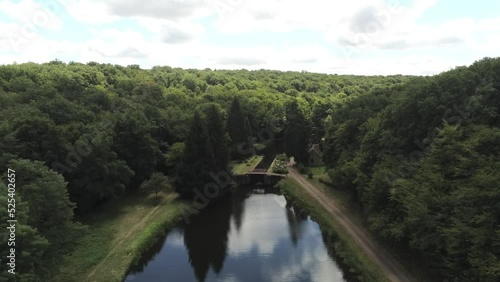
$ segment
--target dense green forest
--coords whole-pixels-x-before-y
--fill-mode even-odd
[[[330,75],[304,72],[200,70],[160,67],[144,70],[135,65],[126,67],[92,62],[85,64],[54,61],[44,64],[0,65],[0,166],[3,172],[13,168],[17,175],[16,207],[19,220],[17,238],[19,245],[17,273],[27,281],[35,280],[48,281],[64,254],[68,253],[86,227],[77,220],[105,203],[125,195],[132,195],[153,183],[167,187],[167,180],[184,198],[192,198],[194,188],[200,188],[212,179],[211,174],[229,170],[230,160],[247,158],[263,143],[273,139],[283,140],[286,154],[306,165],[308,144],[320,144],[333,185],[351,191],[371,230],[378,236],[415,255],[437,280],[462,281],[499,281],[500,270],[500,59],[485,58],[468,67],[462,67],[431,77]],[[0,202],[7,203],[7,176],[5,172],[0,187]],[[5,266],[7,236],[2,235],[0,255]],[[0,211],[0,228],[6,229],[7,209]]]
[[[435,276],[454,281],[497,281],[500,277],[500,69],[500,59],[485,59],[468,67],[460,67],[433,77],[421,77],[413,79],[404,85],[396,85],[386,88],[376,88],[342,104],[333,111],[328,123],[325,144],[325,160],[330,168],[329,175],[335,184],[350,190],[357,200],[371,229],[378,235],[413,251]]]

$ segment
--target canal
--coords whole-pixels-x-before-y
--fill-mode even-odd
[[[225,281],[223,282],[291,281],[355,281],[338,262],[330,248],[333,243],[328,243],[317,223],[308,216],[290,205],[283,196],[278,194],[275,188],[264,189],[239,188],[236,192],[204,210],[200,214],[191,217],[189,225],[184,223],[173,229],[146,253],[138,264],[131,269],[125,281],[143,282],[170,281],[182,282]]]

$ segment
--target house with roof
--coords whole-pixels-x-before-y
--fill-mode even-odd
[[[319,144],[314,144],[312,145],[311,145],[309,151],[308,149],[309,159],[309,166],[313,167],[316,166],[320,166],[324,165],[323,158],[323,153],[320,149]]]

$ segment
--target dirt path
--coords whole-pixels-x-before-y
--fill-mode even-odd
[[[412,281],[407,274],[402,268],[386,251],[367,236],[366,231],[352,223],[337,206],[335,202],[321,191],[315,187],[306,180],[292,167],[289,167],[289,176],[295,180],[320,204],[330,213],[354,240],[364,251],[369,258],[370,258],[378,265],[389,281]]]
[[[107,255],[98,265],[94,267],[93,271],[88,275],[88,279],[91,280],[95,273],[107,260],[110,256],[114,254],[117,249],[123,247],[123,243],[128,240],[131,235],[137,233],[138,229],[141,229],[145,227],[145,223],[148,222],[149,218],[166,202],[170,201],[174,197],[170,194],[166,199],[162,199],[162,201],[158,203],[156,207],[153,209],[145,216],[138,222],[129,229],[127,233],[123,235],[119,234],[116,239],[117,242],[110,252]]]

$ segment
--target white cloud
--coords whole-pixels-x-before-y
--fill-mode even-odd
[[[339,60],[328,68],[325,72],[328,73],[351,74],[362,75],[391,75],[395,74],[412,75],[429,75],[439,73],[450,69],[457,65],[454,62],[439,56],[418,56],[418,55],[399,58],[395,58],[387,55],[385,56],[370,58],[355,58],[346,63],[345,61]]]
[[[202,11],[205,10],[205,6],[203,2],[192,0],[166,0],[162,1],[152,0],[108,0],[107,3],[112,14],[117,16],[130,17],[138,16],[172,20],[189,18],[203,14]]]
[[[179,230],[178,228],[174,228],[172,231],[167,234],[167,241],[166,241],[169,245],[179,247],[183,247],[185,246],[184,239],[183,231]]]
[[[183,44],[187,43],[198,42],[205,30],[203,26],[199,24],[195,24],[189,21],[183,21],[177,22],[173,21],[144,18],[145,19],[139,19],[138,23],[156,36],[156,39],[164,43],[171,44]]]
[[[139,59],[147,57],[149,52],[149,44],[141,33],[133,31],[123,31],[116,29],[108,29],[104,30],[92,30],[93,39],[86,43],[89,52],[93,52],[100,55],[101,59],[112,58],[120,58]]]
[[[227,277],[219,278],[221,282],[239,282],[240,280],[235,276],[225,276]]]
[[[0,29],[0,51],[15,52],[21,52],[27,48],[39,39],[49,32],[60,31],[63,24],[61,17],[63,6],[58,2],[54,1],[40,2],[36,2],[32,0],[22,0],[17,2],[9,1],[0,1],[0,9],[10,20],[6,22],[1,22]]]
[[[107,23],[111,23],[120,19],[120,17],[112,14],[110,8],[105,1],[100,1],[91,0],[87,1],[79,1],[71,2],[66,5],[67,10],[70,16],[75,20],[81,23],[86,24],[94,25]]]
[[[245,201],[246,209],[253,212],[245,214],[245,219],[241,227],[240,231],[236,234],[229,235],[228,248],[232,256],[244,256],[249,253],[252,249],[256,249],[261,256],[268,256],[272,254],[277,243],[284,237],[289,237],[286,221],[275,219],[281,219],[285,217],[285,209],[276,203],[273,199],[266,196],[254,195]],[[259,208],[260,205],[269,205],[273,210],[271,213],[267,207],[265,211]],[[231,226],[231,232],[235,232],[235,227]],[[237,237],[235,241],[231,239]],[[276,197],[281,197],[276,195]]]
[[[23,0],[15,2],[9,1],[0,1],[0,9],[6,16],[10,18],[21,27],[26,26],[30,26],[37,29],[49,29],[47,30],[59,29],[62,25],[62,20],[59,18],[63,8],[62,5],[54,0],[45,2],[38,2],[31,0]]]
[[[290,253],[278,267],[267,267],[265,264],[262,269],[265,277],[269,277],[271,281],[303,281],[303,280],[319,282],[326,281],[340,281],[343,277],[343,272],[331,258],[328,253],[321,235],[321,231],[316,224],[310,221],[307,221],[302,224],[303,232],[300,240],[292,253]]]
[[[164,0],[160,1],[152,0],[89,0],[85,1],[72,2],[67,5],[69,14],[77,21],[88,24],[95,24],[110,23],[123,18],[148,19],[154,19],[176,21],[197,18],[208,15],[212,12],[201,0]]]
[[[417,33],[423,28],[416,24],[416,20],[429,8],[436,3],[432,0],[425,1],[416,1],[412,7],[405,7],[397,2],[386,4],[380,2],[360,7],[356,11],[347,14],[348,16],[341,21],[335,29],[331,30],[325,30],[324,34],[326,39],[333,44],[337,44],[348,45],[366,48],[379,47],[384,47],[389,43],[403,41],[405,46],[409,36],[411,40],[417,41],[420,37]],[[427,30],[422,31],[427,33]]]
[[[215,26],[222,32],[229,33],[238,33],[256,31],[278,31],[280,32],[294,30],[298,28],[303,28],[315,30],[322,30],[337,29],[348,22],[356,13],[368,7],[382,7],[382,0],[370,1],[367,5],[367,1],[357,0],[348,1],[341,4],[333,1],[321,0],[312,0],[308,1],[294,0],[257,0],[253,1],[237,1],[239,4],[234,5],[221,14]]]
[[[23,62],[27,62],[44,63],[52,60],[56,58],[69,57],[75,57],[77,61],[80,53],[84,52],[84,48],[77,43],[65,40],[57,41],[51,40],[47,40],[40,38],[35,38],[30,40],[29,44],[23,45],[22,52],[12,52],[8,51],[0,57],[0,64],[10,64],[14,62],[22,63]]]
[[[58,58],[69,58],[76,61],[94,61],[122,64],[139,64],[143,67],[166,65],[190,68],[258,69],[305,70],[316,72],[368,74],[429,74],[439,72],[461,64],[468,64],[471,57],[478,59],[484,56],[498,56],[500,31],[500,17],[488,19],[461,18],[438,23],[423,23],[419,20],[426,11],[439,3],[435,0],[414,1],[410,6],[393,4],[383,0],[370,1],[354,0],[340,4],[325,0],[180,0],[158,1],[120,0],[89,1],[51,0],[42,2],[31,0],[14,1],[0,1],[0,8],[10,21],[3,20],[0,26],[0,51],[4,54],[0,60],[5,63],[28,61],[42,62]],[[92,39],[74,41],[50,39],[46,35],[50,33],[59,39],[65,7],[70,15],[85,28]],[[310,32],[311,38],[318,37],[314,42],[302,42],[284,47],[284,42],[259,41],[259,31],[289,32],[300,29],[301,33],[281,34],[280,38]],[[40,11],[53,15],[49,24],[42,27],[25,25]],[[233,47],[232,34],[243,35],[250,31],[256,40],[243,47]],[[211,34],[224,39],[225,44],[212,40],[210,44],[205,43]],[[122,26],[119,19],[127,19],[138,24],[140,30],[132,25]],[[292,42],[300,42],[300,38],[290,38]],[[44,9],[39,3],[45,3]]]

